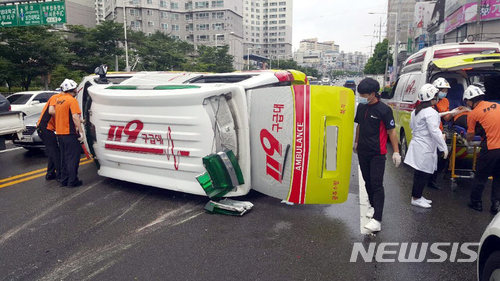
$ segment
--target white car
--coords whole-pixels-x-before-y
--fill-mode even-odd
[[[481,238],[478,251],[477,268],[477,274],[478,280],[500,280],[500,213],[498,213],[490,223],[487,227]]]
[[[59,92],[53,91],[27,91],[15,93],[7,97],[11,105],[11,111],[21,111],[27,116],[35,115],[36,114],[40,114],[43,108],[50,97]]]

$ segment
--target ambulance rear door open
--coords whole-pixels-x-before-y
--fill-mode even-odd
[[[252,188],[267,195],[300,204],[322,204],[343,203],[347,198],[350,178],[353,138],[355,99],[353,92],[343,87],[292,85],[248,90],[247,95],[250,111],[250,123]]]

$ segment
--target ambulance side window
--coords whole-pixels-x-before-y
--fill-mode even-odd
[[[407,83],[409,75],[404,75],[402,76],[401,76],[395,85],[395,89],[394,98],[396,101],[401,101],[401,98]]]
[[[413,74],[413,75],[409,75],[409,77],[408,81],[406,85],[403,89],[402,99],[400,99],[404,102],[414,102],[416,99],[416,95],[418,90],[417,88],[419,84],[418,82],[420,74]]]

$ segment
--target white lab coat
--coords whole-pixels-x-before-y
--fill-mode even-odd
[[[445,141],[442,136],[442,133],[439,127],[440,123],[440,118],[437,111],[430,107],[421,110],[417,116],[415,116],[415,109],[411,114],[410,127],[412,130],[412,136],[406,157],[404,162],[415,169],[432,175],[437,169],[437,149],[444,151],[448,149]]]

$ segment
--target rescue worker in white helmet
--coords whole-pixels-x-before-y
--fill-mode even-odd
[[[63,92],[49,106],[49,113],[55,116],[55,128],[60,147],[61,161],[61,171],[60,180],[61,186],[76,187],[82,185],[82,181],[78,179],[78,171],[81,147],[80,145],[82,129],[80,118],[81,111],[78,102],[75,98],[77,91],[77,83],[70,79],[65,79],[60,86]]]
[[[468,125],[467,133],[466,137],[467,141],[472,141],[477,134],[484,135],[482,139],[480,153],[477,160],[476,169],[474,177],[474,184],[471,191],[469,207],[478,211],[482,211],[482,193],[489,176],[493,176],[492,190],[491,199],[492,203],[490,211],[496,214],[500,208],[500,113],[500,104],[484,101],[485,94],[481,89],[471,84],[465,91],[463,99],[472,110],[468,113],[467,121]]]
[[[427,199],[422,196],[424,189],[430,178],[437,168],[437,151],[443,151],[445,160],[448,155],[448,149],[442,133],[439,128],[440,120],[438,113],[432,108],[439,100],[438,94],[439,90],[431,84],[424,84],[417,95],[420,102],[411,113],[410,127],[412,130],[412,138],[404,162],[415,169],[414,173],[413,182],[411,204],[412,205],[424,208],[430,208],[432,201]]]

